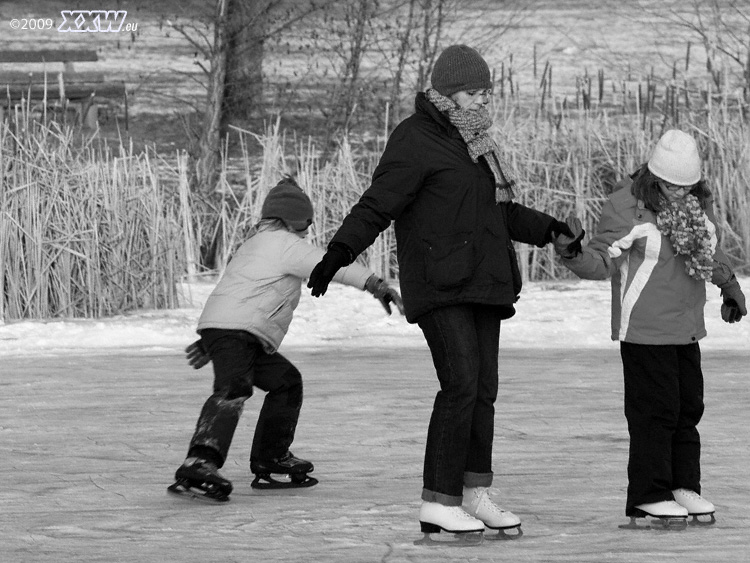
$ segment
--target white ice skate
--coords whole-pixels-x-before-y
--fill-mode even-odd
[[[640,504],[635,507],[635,514],[630,516],[630,523],[625,525],[621,525],[620,528],[633,529],[651,529],[652,526],[639,526],[636,522],[636,518],[644,518],[649,516],[655,519],[650,522],[656,529],[669,530],[684,530],[687,525],[687,519],[688,513],[687,509],[673,500]]]
[[[487,487],[475,487],[469,488],[465,487],[463,491],[463,508],[470,515],[482,521],[487,528],[498,531],[499,533],[484,537],[496,540],[517,539],[522,536],[521,521],[516,515],[501,508],[492,501]],[[516,528],[517,533],[509,534],[505,532]]]
[[[477,545],[481,543],[484,530],[484,523],[470,515],[460,506],[447,506],[439,503],[423,501],[419,515],[421,530],[425,535],[422,539],[415,541],[415,545],[429,545],[450,543],[463,546],[470,545]],[[437,540],[432,538],[429,534],[435,534],[445,531],[456,535],[452,541]]]
[[[699,494],[691,490],[683,488],[672,491],[676,502],[682,506],[688,511],[688,515],[692,517],[689,523],[691,525],[701,525],[706,526],[714,524],[716,521],[714,516],[715,508],[713,504],[700,496]],[[710,516],[710,520],[700,520],[698,516]]]

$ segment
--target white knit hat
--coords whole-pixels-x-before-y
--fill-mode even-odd
[[[672,129],[667,131],[659,140],[647,164],[649,170],[658,177],[674,185],[689,186],[696,184],[701,178],[701,160],[696,142],[692,136],[679,130]]]

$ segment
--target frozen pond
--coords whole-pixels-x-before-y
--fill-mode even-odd
[[[626,481],[627,434],[622,408],[622,375],[617,349],[501,349],[501,383],[497,406],[493,498],[523,519],[524,538],[511,542],[489,542],[468,548],[414,546],[419,534],[418,513],[424,441],[436,383],[425,347],[347,349],[330,344],[323,348],[291,347],[284,352],[301,369],[305,382],[305,400],[293,452],[314,462],[320,484],[310,489],[276,492],[251,490],[248,459],[253,426],[264,394],[259,392],[247,402],[224,473],[236,485],[230,503],[211,505],[169,496],[165,490],[184,455],[197,415],[211,387],[211,370],[192,371],[177,352],[150,354],[113,351],[111,355],[13,356],[0,358],[0,468],[7,482],[0,492],[0,551],[5,562],[49,562],[284,561],[290,562],[565,561],[575,562],[688,561],[747,562],[750,553],[749,414],[750,395],[746,351],[705,350],[706,412],[702,423],[704,495],[718,506],[715,527],[672,532],[622,530]]]

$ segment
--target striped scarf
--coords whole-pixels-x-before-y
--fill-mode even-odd
[[[469,110],[461,108],[452,100],[433,89],[427,89],[426,94],[427,98],[436,108],[447,116],[449,120],[458,130],[461,136],[467,145],[469,155],[473,162],[478,162],[479,157],[483,157],[488,164],[495,178],[495,199],[497,203],[510,201],[515,195],[513,188],[515,181],[508,176],[509,167],[500,154],[499,148],[488,132],[492,124],[492,120],[487,109],[484,107],[479,110]]]

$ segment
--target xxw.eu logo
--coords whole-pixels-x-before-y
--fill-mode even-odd
[[[58,28],[58,32],[71,32],[75,33],[92,32],[118,32],[122,29],[128,11],[84,10],[61,11],[63,20]],[[128,24],[125,29],[134,31],[136,28]]]

